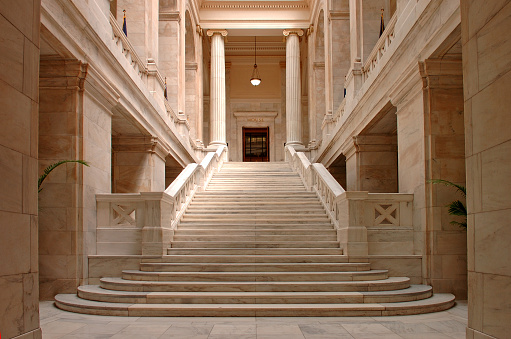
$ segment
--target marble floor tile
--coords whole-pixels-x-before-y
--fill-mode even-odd
[[[128,324],[118,323],[109,322],[109,323],[94,324],[88,323],[84,326],[70,333],[70,334],[74,335],[79,334],[96,335],[94,334],[103,335],[112,335],[116,334],[128,326]]]
[[[226,317],[121,317],[86,315],[67,312],[55,308],[52,302],[40,302],[41,326],[44,339],[163,339],[167,338],[192,339],[460,339],[465,338],[465,330],[467,322],[467,310],[466,303],[460,302],[452,309],[442,312],[418,315],[387,317]]]
[[[353,338],[345,328],[340,324],[304,324],[299,326],[303,334],[306,339],[328,339],[332,338],[341,339],[351,339]]]
[[[296,324],[257,324],[257,335],[269,335],[273,336],[278,335],[292,335],[303,336],[300,327]]]
[[[437,331],[425,324],[419,323],[405,323],[398,321],[393,322],[381,322],[381,324],[389,329],[393,332],[399,334],[403,334],[424,333],[437,333]]]
[[[86,326],[86,323],[74,322],[62,320],[56,320],[45,324],[41,324],[41,328],[43,332],[43,333],[60,334],[67,334],[72,332],[82,327]]]
[[[210,332],[210,336],[229,335],[256,335],[256,324],[250,324],[246,325],[242,324],[237,325],[231,324],[216,324]]]
[[[161,335],[160,338],[196,338],[200,339],[208,337],[214,325],[192,325],[188,326],[178,325],[171,325],[170,328]]]
[[[342,325],[351,335],[362,334],[390,334],[394,333],[391,330],[379,323],[361,323],[359,324],[342,324]]]
[[[400,336],[404,339],[453,339],[445,334],[444,334],[436,332],[437,333],[432,332],[430,333],[412,333],[400,334]]]

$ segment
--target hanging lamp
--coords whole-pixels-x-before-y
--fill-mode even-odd
[[[256,40],[256,36],[254,36],[254,46],[255,46],[254,50],[255,54],[254,55],[255,59],[254,63],[254,67],[250,81],[253,86],[257,86],[261,83],[261,79],[257,68],[256,57],[257,53]]]

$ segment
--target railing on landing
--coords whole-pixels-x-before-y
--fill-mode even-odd
[[[365,82],[374,71],[379,71],[380,67],[380,61],[383,56],[387,51],[389,47],[394,39],[395,29],[395,25],[397,20],[397,16],[395,13],[390,20],[382,35],[376,43],[372,51],[368,57],[362,68],[362,82]]]
[[[135,70],[137,72],[141,79],[145,80],[148,73],[148,69],[144,61],[139,57],[134,48],[124,33],[122,29],[118,23],[114,15],[110,12],[110,23],[112,27],[114,39],[117,45]]]
[[[378,254],[382,255],[389,254],[389,246],[383,249],[380,243],[371,239],[371,234],[379,234],[379,238],[392,239],[392,232],[398,231],[408,231],[406,242],[407,246],[400,254],[413,254],[413,235],[412,220],[413,194],[387,193],[371,193],[364,191],[346,191],[320,162],[311,164],[303,152],[296,152],[292,146],[285,146],[286,158],[294,170],[298,172],[307,190],[316,192],[337,231],[337,237],[345,255],[365,257],[370,254]]]
[[[115,237],[119,236],[132,239],[141,239],[141,245],[134,242],[122,242],[130,248],[120,248],[118,254],[137,254],[161,256],[165,254],[173,238],[174,231],[181,217],[197,191],[201,191],[206,188],[214,173],[220,169],[227,158],[227,146],[221,146],[214,152],[209,152],[200,164],[189,164],[169,186],[164,192],[148,192],[121,194],[96,194],[97,210],[97,230],[109,230],[111,242],[121,244]]]

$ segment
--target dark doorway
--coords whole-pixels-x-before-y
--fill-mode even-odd
[[[269,128],[247,128],[243,127],[243,162],[269,162]]]

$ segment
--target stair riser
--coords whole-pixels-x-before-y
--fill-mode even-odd
[[[371,268],[369,264],[328,263],[316,264],[317,263],[303,264],[267,264],[261,263],[253,264],[249,263],[237,264],[225,264],[203,263],[198,264],[174,263],[141,263],[140,266],[141,271],[152,272],[167,272],[163,276],[169,272],[315,272],[317,276],[323,272],[350,272],[338,276],[355,275],[362,275],[362,273],[352,273],[355,272],[364,272],[365,275],[378,274],[379,271],[367,271]]]
[[[146,274],[133,274],[123,273],[123,279],[134,281],[186,281],[190,282],[195,281],[226,282],[273,282],[277,281],[282,282],[298,282],[351,281],[373,281],[387,278],[387,274],[382,273],[374,274],[367,273],[358,275],[335,273],[327,273],[317,274],[306,272],[302,272],[299,274],[287,274],[284,272],[265,272],[262,274],[237,274],[230,272],[225,272],[202,274],[190,272],[186,272],[186,274],[173,274],[167,273],[160,275],[154,274],[150,275]]]
[[[192,241],[178,242],[176,241],[171,244],[172,248],[215,248],[219,249],[228,248],[319,248],[317,247],[325,248],[338,248],[340,243],[334,242],[329,242],[325,241],[323,244],[319,244],[316,242],[295,242],[287,243],[283,242],[279,243],[267,243],[245,242],[222,243],[220,242],[206,242]]]
[[[218,229],[212,229],[206,230],[186,228],[178,228],[176,231],[176,235],[183,236],[227,236],[225,235],[234,236],[251,236],[255,237],[266,236],[307,236],[311,233],[310,230],[305,230],[301,231],[297,230],[281,230],[283,231],[275,230],[240,230]],[[333,230],[316,230],[314,233],[318,236],[336,236],[336,232]]]
[[[328,284],[315,282],[298,282],[282,283],[276,284],[272,282],[263,282],[259,284],[251,283],[235,283],[209,282],[202,284],[198,284],[194,282],[184,283],[177,282],[173,283],[160,282],[151,284],[147,284],[143,282],[135,282],[128,284],[118,284],[101,282],[101,287],[108,289],[120,291],[157,292],[241,292],[245,291],[250,292],[346,292],[387,291],[408,288],[409,283],[399,283],[381,284],[372,286],[362,285],[357,285],[350,282],[332,282]]]
[[[336,241],[336,235],[324,235],[326,236],[318,235],[311,236],[295,235],[256,235],[252,236],[248,235],[217,235],[183,235],[177,230],[174,237],[174,241],[223,241],[235,242],[239,241],[243,242],[252,241],[258,242],[265,241],[298,241],[296,242],[305,241]]]
[[[307,256],[292,255],[288,256],[246,256],[240,255],[236,256],[224,255],[219,256],[209,255],[167,255],[157,262],[182,263],[201,263],[205,262],[216,263],[342,263],[347,262],[347,258],[341,255]],[[150,260],[151,264],[157,260]]]
[[[304,215],[300,216],[301,218],[300,220],[297,216],[295,220],[294,217],[282,218],[275,218],[269,219],[263,215],[241,218],[236,216],[231,217],[233,218],[228,218],[224,215],[215,217],[211,215],[202,217],[194,216],[188,216],[184,215],[181,222],[193,222],[197,223],[202,222],[210,224],[216,224],[235,223],[240,224],[245,223],[266,224],[270,225],[275,224],[315,224],[319,223],[323,224],[328,222],[330,220],[326,217],[324,218],[312,217],[308,217]]]
[[[213,231],[218,230],[237,230],[254,231],[271,228],[273,230],[286,230],[290,228],[297,230],[308,230],[312,232],[321,231],[329,231],[333,230],[333,225],[323,223],[311,224],[266,224],[268,223],[258,224],[252,222],[248,222],[245,224],[234,223],[214,224],[191,222],[185,222],[181,221],[177,229],[178,230],[192,229]]]
[[[168,254],[170,255],[174,254],[179,255],[213,255],[217,254],[224,255],[251,255],[249,254],[258,255],[271,255],[275,254],[280,255],[301,255],[314,254],[337,255],[342,255],[342,249],[338,248],[316,248],[312,249],[306,248],[269,248],[247,249],[234,249],[224,248],[220,249],[214,248],[195,248],[191,249],[181,248],[168,248]]]
[[[356,304],[386,302],[403,302],[421,300],[431,297],[432,293],[428,292],[416,295],[393,296],[381,298],[383,301],[375,301],[375,298],[369,298],[362,295],[346,295],[334,296],[330,295],[324,296],[311,294],[310,296],[301,296],[299,297],[288,295],[277,297],[254,297],[241,295],[234,297],[221,297],[193,295],[187,297],[181,296],[167,296],[149,295],[145,297],[123,297],[108,295],[103,295],[79,291],[78,296],[84,299],[89,300],[114,303],[119,302],[141,304],[312,304],[326,304],[345,303]]]

